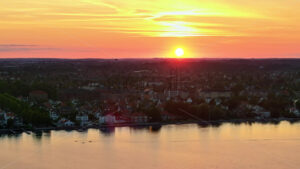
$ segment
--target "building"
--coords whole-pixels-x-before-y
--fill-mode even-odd
[[[130,123],[131,121],[130,117],[120,113],[121,112],[118,112],[114,113],[109,113],[105,115],[100,117],[99,120],[99,124],[107,124],[111,125],[115,124]]]
[[[147,116],[143,113],[135,113],[131,115],[131,121],[134,123],[147,123],[149,121],[149,117]]]
[[[45,101],[43,100],[48,100],[48,94],[46,92],[39,90],[34,90],[36,91],[31,91],[29,94],[30,99],[37,100],[38,100],[41,101],[39,100]]]
[[[170,113],[166,111],[163,111],[161,114],[162,120],[166,121],[170,121],[178,119],[177,118],[177,116]]]
[[[52,120],[57,120],[59,117],[57,113],[53,111],[51,111],[50,110],[49,115]]]
[[[59,120],[57,124],[59,127],[71,127],[75,126],[75,123],[65,118],[63,118]]]
[[[200,98],[209,98],[213,99],[220,98],[230,98],[232,96],[232,92],[228,91],[212,91],[206,90],[208,91],[198,91],[198,94]]]
[[[291,107],[293,108],[290,108],[289,112],[290,110],[290,114],[291,113],[298,117],[300,117],[300,111],[295,107]]]
[[[76,115],[76,119],[80,124],[80,126],[84,126],[88,125],[89,121],[88,115],[84,114],[85,115]]]
[[[4,111],[0,110],[0,126],[5,126],[7,124],[6,117],[6,113]]]

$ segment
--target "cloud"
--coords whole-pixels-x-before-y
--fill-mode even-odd
[[[39,45],[24,44],[0,44],[0,48],[9,48],[24,47],[35,47]]]
[[[31,44],[0,44],[0,53],[11,52],[28,52],[43,51],[50,52],[48,51],[65,52],[93,52],[97,51],[97,49],[79,48],[59,48],[43,46]]]
[[[48,50],[46,51],[53,50],[60,50],[62,49],[58,48],[42,47],[38,45],[28,44],[0,44],[0,52],[14,52],[31,51],[35,51]]]
[[[137,9],[136,8],[135,13],[140,14],[151,14],[151,11],[149,10],[141,9]]]

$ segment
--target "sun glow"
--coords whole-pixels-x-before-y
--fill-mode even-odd
[[[258,0],[249,1],[237,0],[232,1],[220,0],[187,0],[183,1],[165,0],[148,1],[134,0],[121,1],[117,0],[29,0],[0,0],[0,58],[12,57],[17,58],[25,58],[29,57],[42,58],[54,57],[59,58],[113,58],[117,57],[124,58],[152,58],[153,56],[171,58],[190,58],[205,57],[218,58],[226,57],[237,58],[284,57],[299,58],[300,50],[299,46],[300,40],[300,19],[299,0],[288,0],[284,1],[274,0],[259,1],[257,5]],[[184,49],[176,54],[176,48]]]
[[[176,56],[179,57],[183,56],[184,54],[184,50],[181,48],[177,48],[175,51]]]

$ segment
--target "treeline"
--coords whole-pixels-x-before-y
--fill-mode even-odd
[[[30,107],[27,103],[21,101],[16,98],[15,97],[8,94],[0,94],[0,107],[1,109],[15,113],[15,115],[23,119],[23,123],[26,124],[31,124],[35,126],[44,126],[49,125],[51,124],[51,120],[48,113],[47,112],[42,110],[42,109]]]
[[[19,96],[28,96],[29,93],[34,90],[41,90],[47,92],[49,96],[49,98],[54,99],[58,98],[57,97],[57,93],[56,88],[44,82],[38,82],[40,81],[33,82],[29,84],[25,83],[21,81],[6,81],[0,80],[0,93],[7,93],[14,96],[18,97]]]
[[[285,117],[292,118],[296,116],[289,112],[287,108],[290,105],[287,99],[277,96],[270,96],[265,100],[260,103],[256,100],[249,100],[245,97],[240,96],[236,96],[229,99],[230,100],[223,101],[222,105],[228,107],[228,109],[225,109],[220,106],[216,105],[214,100],[212,100],[208,103],[202,101],[196,104],[191,104],[183,102],[175,102],[171,101],[167,102],[164,108],[167,111],[184,119],[192,118],[191,116],[183,112],[184,111],[189,113],[201,119],[206,120],[215,120],[230,119],[234,119],[253,118],[257,116],[253,111],[249,109],[244,105],[242,105],[242,102],[251,102],[249,103],[255,102],[254,105],[258,105],[264,108],[265,110],[270,112],[271,119],[272,118]],[[300,101],[296,102],[296,106],[300,111]]]
[[[184,119],[187,119],[192,118],[191,116],[183,112],[183,111],[187,112],[192,115],[204,120],[217,120],[221,119],[234,118],[230,114],[219,107],[212,104],[203,103],[199,104],[195,104],[193,105],[188,103],[180,102],[176,102],[168,101],[165,106],[165,110],[180,117]]]

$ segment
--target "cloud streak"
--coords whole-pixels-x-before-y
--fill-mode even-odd
[[[37,45],[30,45],[14,44],[4,44],[0,45],[0,52],[20,52],[37,51],[58,51],[63,49],[60,48],[54,48],[44,47],[40,47]]]
[[[41,51],[50,52],[48,51],[63,52],[73,51],[76,52],[91,52],[96,51],[92,49],[88,49],[74,48],[75,49],[69,48],[62,48],[50,47],[46,47],[38,45],[28,44],[0,44],[0,53],[13,52],[28,52]]]

